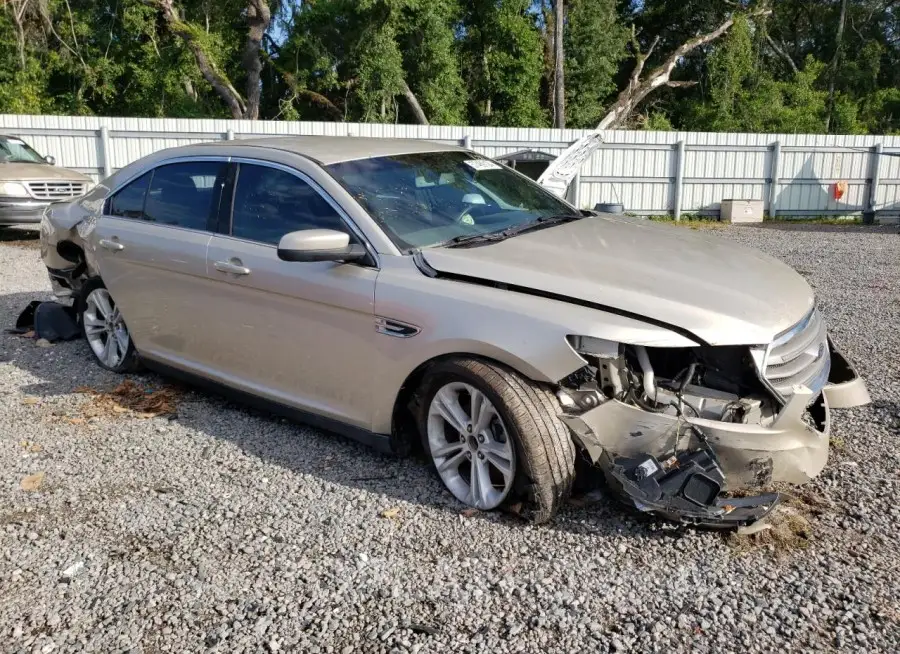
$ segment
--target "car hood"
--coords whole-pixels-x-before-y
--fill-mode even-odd
[[[24,181],[47,180],[59,180],[83,182],[92,180],[89,177],[72,170],[47,164],[29,163],[0,163],[0,181]]]
[[[769,343],[779,334],[796,324],[814,305],[813,291],[804,279],[789,266],[769,256],[721,238],[690,230],[627,217],[593,217],[515,236],[504,241],[466,248],[431,248],[422,252],[427,263],[440,273],[481,279],[585,301],[672,325],[714,345],[752,345]]]

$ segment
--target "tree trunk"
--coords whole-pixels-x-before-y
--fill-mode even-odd
[[[828,99],[828,105],[825,129],[826,133],[830,133],[832,125],[834,108],[835,92],[835,86],[842,46],[843,36],[845,25],[848,0],[842,0],[837,32],[835,43],[835,52],[831,64],[831,73],[829,82]]]
[[[173,4],[173,0],[143,0],[149,5],[160,10],[168,28],[177,36],[182,39],[193,55],[198,68],[203,76],[229,108],[233,118],[240,119],[244,117],[245,106],[243,100],[228,78],[217,70],[215,66],[194,36],[189,26],[182,22]]]
[[[566,124],[565,113],[564,57],[564,35],[565,11],[564,0],[555,0],[554,33],[554,126],[561,129],[565,128]]]
[[[415,117],[418,124],[424,125],[428,125],[429,123],[428,119],[417,98],[410,88],[405,80],[403,80],[402,85],[403,94],[409,105]]]
[[[260,52],[262,40],[271,22],[271,13],[267,0],[250,0],[247,9],[247,19],[249,27],[248,36],[243,55],[242,62],[247,75],[247,100],[245,114],[245,118],[252,120],[258,119],[261,94],[261,81],[262,63],[260,57]]]

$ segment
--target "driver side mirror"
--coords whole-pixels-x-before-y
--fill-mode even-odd
[[[350,244],[350,237],[348,233],[327,229],[312,229],[291,232],[283,236],[280,240],[277,251],[279,259],[286,261],[299,262],[333,261],[348,262],[360,260],[367,256],[367,252],[363,246],[358,244]]]
[[[56,164],[56,160],[54,156],[50,155],[48,155],[44,157],[45,162],[50,165],[53,166]]]

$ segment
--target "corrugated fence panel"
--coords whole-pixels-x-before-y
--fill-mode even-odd
[[[770,211],[772,195],[779,215],[814,215],[820,213],[857,213],[868,208],[900,214],[900,137],[619,131],[604,131],[604,144],[582,166],[580,203],[587,208],[599,202],[622,202],[628,211],[643,214],[673,213],[679,172],[683,181],[680,210],[686,213],[716,213],[723,199],[760,199]],[[578,129],[521,128],[340,123],[110,117],[0,115],[0,132],[23,137],[41,153],[55,156],[59,165],[100,177],[107,165],[112,171],[154,151],[198,142],[225,139],[230,131],[236,139],[281,135],[342,136],[421,139],[460,144],[468,137],[474,150],[496,159],[523,150],[537,150],[555,157],[587,131]],[[875,157],[874,148],[880,144],[884,151],[877,168],[879,182],[870,208]],[[834,182],[847,181],[847,193],[839,200],[834,200]],[[780,145],[777,180],[772,181],[775,143]],[[99,129],[108,129],[108,152],[104,148]],[[685,142],[684,162],[678,160],[678,142]]]

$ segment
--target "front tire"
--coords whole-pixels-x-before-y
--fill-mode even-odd
[[[574,478],[575,448],[567,428],[558,418],[556,401],[551,391],[498,364],[478,359],[457,358],[434,364],[423,383],[423,400],[419,423],[424,447],[446,487],[461,502],[482,510],[490,510],[519,501],[525,502],[523,514],[537,524],[550,520],[569,496]]]
[[[80,303],[80,315],[83,334],[98,363],[104,368],[119,374],[133,372],[139,369],[139,359],[129,332],[122,316],[109,292],[99,280],[94,280],[85,285],[82,291]]]

